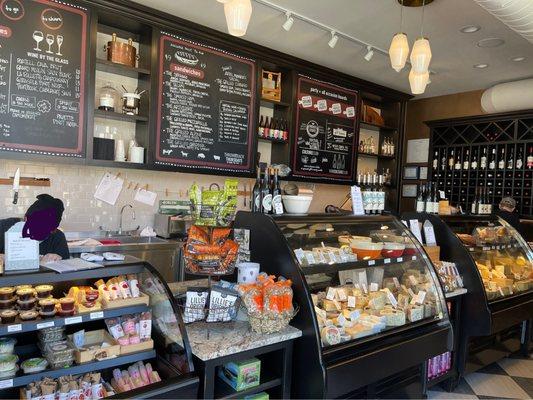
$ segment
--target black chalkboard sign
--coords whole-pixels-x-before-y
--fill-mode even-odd
[[[81,7],[59,2],[44,0],[1,0],[0,5],[0,150],[77,157],[84,157],[84,109],[87,25],[88,11]]]
[[[237,172],[248,172],[253,170],[253,130],[256,78],[256,69],[254,61],[202,44],[197,43],[162,32],[160,39],[159,76],[156,163],[191,168]]]
[[[298,95],[296,109],[295,138],[293,152],[293,175],[297,177],[315,178],[323,180],[350,182],[354,179],[355,145],[357,92],[339,87],[335,85],[318,81],[304,76],[299,76],[297,86]]]

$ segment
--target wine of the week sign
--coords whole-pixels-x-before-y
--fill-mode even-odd
[[[217,49],[163,33],[160,39],[159,80],[156,163],[160,164],[199,169],[241,172],[251,171],[253,167],[253,128],[256,78],[255,63],[251,60]]]
[[[0,4],[0,150],[64,156],[79,157],[84,156],[84,108],[87,24],[88,14],[84,8],[60,2],[44,0],[2,0]]]
[[[297,176],[337,181],[349,182],[353,180],[354,172],[357,92],[302,76],[298,76],[296,115],[296,132],[293,151],[293,175]]]

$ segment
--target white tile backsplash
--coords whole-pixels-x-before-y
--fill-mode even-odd
[[[0,203],[5,206],[0,208],[0,219],[17,216],[21,218],[39,193],[48,193],[63,200],[66,205],[61,227],[65,230],[95,230],[100,226],[113,231],[119,227],[119,211],[124,204],[132,204],[136,213],[136,220],[132,221],[130,209],[124,212],[124,230],[134,229],[138,224],[142,228],[153,223],[154,215],[157,211],[159,199],[180,199],[186,199],[186,192],[193,182],[206,188],[213,182],[223,185],[225,177],[197,174],[108,168],[85,166],[6,160],[0,160],[0,178],[12,177],[17,168],[20,168],[22,177],[45,177],[51,180],[51,187],[39,187],[21,186],[18,205],[12,205],[13,193],[10,185],[0,185]],[[101,178],[106,171],[115,174],[119,173],[126,182],[115,206],[94,199],[93,194]],[[349,191],[349,186],[333,185],[316,185],[315,195],[310,212],[322,212],[327,204],[339,205]],[[142,186],[149,184],[148,189],[157,193],[157,200],[153,207],[133,201],[135,184]],[[250,179],[240,178],[239,190],[244,190],[244,184],[248,184],[248,191],[252,188],[254,181]],[[239,207],[243,208],[243,198],[239,197]],[[165,195],[165,190],[169,190],[169,196]],[[133,183],[128,190],[128,182]]]

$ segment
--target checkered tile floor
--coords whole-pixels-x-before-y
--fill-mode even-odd
[[[488,366],[474,373],[469,374],[462,379],[459,385],[454,392],[450,393],[445,391],[438,386],[433,387],[428,393],[428,399],[533,399],[533,358],[526,359],[522,358],[513,358],[509,357]]]

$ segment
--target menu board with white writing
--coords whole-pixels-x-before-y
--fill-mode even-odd
[[[168,34],[162,33],[160,40],[159,80],[156,158],[155,163],[159,164],[202,169],[238,172],[246,172],[253,170],[253,131],[256,73],[254,61],[202,44],[194,42]]]
[[[75,157],[84,157],[84,110],[86,50],[88,12],[84,8],[58,1],[40,0],[2,0],[0,4],[0,150]]]
[[[343,181],[348,182],[353,181],[354,173],[357,92],[302,76],[299,76],[297,85],[296,128],[293,155],[293,175],[297,177],[317,178],[322,180]]]

